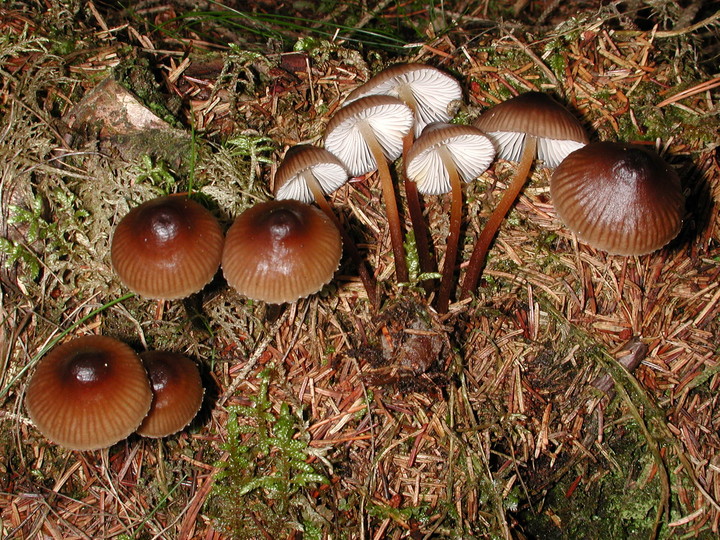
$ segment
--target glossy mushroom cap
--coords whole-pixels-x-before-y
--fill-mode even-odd
[[[344,166],[337,157],[325,149],[309,145],[296,145],[289,149],[276,172],[274,190],[275,197],[279,200],[293,199],[308,203],[312,203],[315,199],[304,175],[309,174],[315,178],[325,194],[331,193],[346,183],[348,179],[348,174]]]
[[[151,200],[131,210],[118,224],[113,237],[111,250],[112,264],[121,280],[130,290],[144,297],[167,300],[187,297],[203,288],[214,276],[220,264],[223,242],[223,235],[219,224],[213,215],[201,205],[183,196],[173,195]]]
[[[611,142],[600,142],[590,144],[570,154],[555,171],[550,181],[550,194],[559,218],[582,240],[594,247],[614,254],[629,255],[641,255],[657,250],[675,237],[681,228],[684,209],[684,200],[679,177],[656,153],[641,146]]]
[[[194,362],[185,356],[177,353],[157,351],[147,351],[139,354],[151,383],[153,398],[150,410],[137,431],[141,435],[147,437],[160,438],[176,433],[188,425],[196,415],[202,403],[204,390],[198,368]]]
[[[495,144],[499,157],[511,161],[519,161],[526,136],[530,135],[538,138],[537,156],[547,167],[554,168],[571,152],[587,144],[589,140],[583,126],[567,109],[542,92],[527,92],[501,103],[482,113],[473,124],[487,134]]]
[[[292,200],[279,201],[275,200],[257,204],[241,214],[228,231],[223,255],[222,268],[228,283],[240,293],[252,299],[277,304],[294,301],[319,291],[332,277],[339,264],[342,253],[342,244],[338,229],[321,210],[308,204]]]
[[[112,338],[101,336],[86,336],[72,340],[53,349],[40,361],[28,385],[26,393],[26,406],[30,417],[43,435],[55,443],[74,450],[92,450],[110,446],[125,438],[136,430],[149,410],[152,396],[146,372],[137,354],[127,345]]]
[[[436,195],[449,192],[451,188],[450,176],[440,153],[441,148],[448,152],[462,181],[469,182],[481,175],[491,164],[495,156],[495,149],[490,139],[478,129],[472,126],[434,123],[427,126],[420,137],[415,141],[407,155],[407,173],[409,178],[417,183],[418,191],[424,194]]]
[[[378,141],[387,160],[392,161],[398,158],[402,152],[403,137],[409,132],[413,124],[413,113],[403,102],[393,97],[373,95],[361,98],[340,109],[327,124],[324,147],[341,160],[351,175],[358,176],[374,171],[378,166],[365,138],[364,131],[370,129]]]
[[[419,136],[427,124],[435,122],[446,122],[452,118],[456,104],[462,99],[462,91],[459,82],[448,74],[432,66],[415,63],[407,63],[390,66],[373,77],[348,95],[346,104],[368,95],[387,95],[400,99],[413,109],[415,120],[415,136]]]

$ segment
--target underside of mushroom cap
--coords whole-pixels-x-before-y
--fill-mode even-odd
[[[340,160],[326,149],[304,144],[291,147],[287,152],[275,175],[275,197],[279,200],[292,199],[310,203],[314,201],[314,196],[310,189],[304,176],[305,173],[312,174],[315,178],[325,194],[331,193],[346,183],[348,179],[348,173]]]
[[[462,90],[458,81],[450,75],[432,66],[418,63],[394,64],[380,72],[348,95],[346,104],[368,95],[388,95],[402,100],[409,104],[414,109],[415,119],[415,136],[419,136],[427,124],[435,122],[446,122],[454,115],[454,111],[462,98]]]
[[[589,140],[581,123],[564,107],[543,92],[527,92],[501,103],[482,113],[474,123],[494,141],[499,158],[514,161],[519,161],[525,142],[525,138],[529,135],[538,138],[537,156],[547,167],[554,168],[571,152],[587,144]]]
[[[402,152],[403,138],[413,126],[413,114],[407,105],[394,97],[373,95],[361,98],[340,109],[330,121],[326,129],[325,148],[337,157],[344,164],[351,175],[358,176],[377,170],[377,164],[363,133],[363,126],[370,129],[379,143],[387,160],[392,161],[398,158]]]
[[[427,126],[420,137],[416,140],[407,155],[407,173],[409,178],[417,183],[417,190],[424,194],[435,195],[449,192],[451,188],[450,176],[439,151],[439,147],[444,147],[449,153],[461,179],[465,182],[469,182],[481,175],[491,164],[495,155],[495,149],[490,139],[478,129],[472,126],[434,123]]]

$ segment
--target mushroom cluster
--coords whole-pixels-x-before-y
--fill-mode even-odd
[[[450,225],[436,306],[438,313],[448,312],[457,264],[462,222],[463,184],[482,176],[496,157],[519,162],[509,186],[477,238],[460,291],[461,299],[474,292],[494,235],[522,190],[536,157],[545,167],[554,168],[549,190],[559,218],[584,242],[611,253],[638,256],[661,248],[677,235],[683,222],[684,200],[679,177],[656,153],[635,144],[590,141],[580,122],[564,107],[544,93],[528,91],[483,112],[472,126],[449,124],[463,93],[457,80],[432,66],[410,64],[391,66],[354,91],[326,126],[324,148],[303,144],[291,147],[277,170],[273,200],[259,203],[243,211],[224,235],[218,221],[207,209],[183,194],[160,197],[135,207],[120,221],[112,239],[111,259],[120,280],[132,291],[150,298],[164,300],[181,299],[204,288],[221,267],[229,285],[250,299],[279,304],[296,301],[321,290],[339,268],[344,244],[356,266],[370,301],[376,309],[379,302],[375,278],[326,197],[353,177],[377,171],[385,204],[397,280],[405,283],[409,278],[398,199],[389,164],[402,156],[405,194],[417,246],[421,273],[434,272],[435,262],[430,248],[420,195],[450,194]],[[84,450],[108,447],[135,432],[148,437],[163,437],[183,429],[198,412],[204,395],[198,368],[189,358],[172,353],[148,352],[137,355],[128,345],[104,336],[86,336],[61,344],[41,359],[27,388],[26,407],[33,422],[48,439],[71,449]]]
[[[54,348],[41,359],[27,387],[25,401],[28,413],[38,430],[52,442],[73,450],[93,450],[111,446],[135,432],[146,437],[164,437],[180,431],[190,423],[200,409],[204,392],[198,368],[189,358],[177,354],[160,352],[146,352],[139,355],[128,345],[110,337],[93,335],[76,338]]]
[[[463,96],[458,80],[433,66],[411,63],[391,65],[351,92],[326,127],[322,147],[302,143],[289,148],[274,178],[275,201],[258,204],[239,215],[224,241],[220,227],[209,212],[186,197],[172,196],[151,201],[132,210],[121,222],[113,238],[112,261],[122,281],[132,290],[150,298],[171,299],[184,297],[208,284],[220,264],[229,284],[248,298],[273,303],[293,302],[320,290],[333,276],[340,263],[343,246],[351,258],[374,308],[379,306],[376,277],[326,197],[353,177],[377,172],[384,201],[397,281],[404,284],[410,279],[405,250],[405,232],[390,164],[402,156],[402,179],[422,277],[434,275],[437,268],[420,197],[450,193],[450,225],[435,306],[440,313],[446,313],[453,293],[463,217],[461,182],[469,182],[483,174],[497,157],[519,163],[509,185],[475,241],[458,297],[468,297],[476,288],[492,241],[525,184],[536,158],[542,166],[556,170],[550,192],[561,220],[585,242],[615,254],[642,254],[658,249],[678,233],[684,204],[677,175],[655,155],[629,145],[594,146],[576,116],[546,93],[532,91],[520,94],[483,112],[471,126],[449,124]],[[660,220],[665,224],[645,240],[629,240],[629,230]],[[589,159],[595,147],[615,157]],[[431,280],[422,281],[428,295],[434,291]],[[633,201],[626,215],[616,211]]]

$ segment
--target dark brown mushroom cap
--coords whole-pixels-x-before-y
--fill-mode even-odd
[[[321,210],[308,204],[293,200],[279,201],[275,200],[257,204],[241,214],[228,231],[223,255],[222,268],[228,283],[240,293],[252,299],[277,304],[294,301],[319,291],[332,277],[339,264],[342,253],[342,242],[337,228]]]
[[[194,362],[182,354],[159,351],[147,351],[139,354],[150,380],[153,397],[150,410],[137,431],[141,435],[147,437],[161,438],[180,431],[190,423],[201,407],[204,391],[198,368]]]
[[[427,126],[420,137],[414,142],[407,155],[407,173],[409,178],[416,183],[418,191],[424,194],[436,195],[449,192],[451,188],[450,176],[440,153],[440,148],[444,148],[451,158],[461,179],[465,182],[469,182],[481,175],[491,164],[495,156],[495,149],[489,138],[474,126],[434,123]]]
[[[336,156],[322,148],[305,144],[291,147],[287,152],[275,175],[274,192],[276,199],[280,200],[289,199],[299,200],[310,204],[315,199],[303,174],[311,174],[315,178],[325,194],[331,193],[346,183],[348,179],[348,174],[344,166]]]
[[[611,142],[596,142],[588,145],[570,154],[554,172],[550,182],[550,194],[558,215],[568,228],[576,233],[579,238],[594,247],[611,253],[625,255],[642,255],[658,249],[666,244],[677,235],[681,227],[684,208],[684,199],[678,174],[654,152],[641,146]]]
[[[133,209],[120,221],[114,233],[111,250],[112,264],[121,280],[130,290],[144,297],[167,300],[185,297],[203,288],[214,276],[220,264],[223,242],[222,230],[214,216],[200,204],[180,195],[172,195],[148,201]]]
[[[459,82],[450,75],[432,66],[416,63],[394,64],[381,71],[365,83],[351,92],[347,97],[346,104],[368,95],[387,95],[400,99],[413,109],[415,120],[415,135],[418,136],[427,125],[434,122],[447,122],[453,116],[455,105],[462,99],[462,91]]]
[[[374,171],[378,166],[363,133],[364,129],[370,129],[381,146],[384,155],[388,161],[393,161],[401,155],[404,136],[409,132],[413,124],[413,113],[407,105],[398,99],[388,96],[373,95],[361,98],[338,110],[327,125],[324,144],[326,149],[340,159],[352,176],[359,176]]]
[[[556,167],[569,153],[588,143],[588,137],[582,125],[567,109],[542,92],[527,92],[501,103],[482,113],[473,124],[487,134],[494,142],[500,158],[512,161],[519,161],[526,135],[538,137],[537,157],[549,168]]]
[[[30,417],[43,435],[55,443],[74,450],[90,450],[108,447],[125,438],[136,430],[149,410],[152,396],[146,372],[137,354],[127,345],[117,340],[102,336],[87,336],[77,338],[52,349],[39,363],[27,387],[25,402]]]

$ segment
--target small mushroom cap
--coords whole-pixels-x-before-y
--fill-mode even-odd
[[[222,230],[214,216],[200,204],[182,196],[172,195],[148,201],[133,209],[119,222],[113,237],[111,251],[112,264],[121,280],[130,290],[144,297],[169,300],[186,297],[200,290],[213,278],[220,264],[223,242]]]
[[[684,208],[684,198],[679,177],[656,153],[641,146],[611,142],[597,142],[588,145],[570,154],[553,173],[550,183],[550,194],[558,215],[568,228],[576,233],[579,238],[594,247],[614,254],[629,255],[640,255],[652,252],[665,245],[677,235],[681,227]]]
[[[495,149],[490,139],[478,129],[472,126],[434,123],[427,126],[420,137],[414,142],[407,155],[407,170],[408,178],[417,183],[417,188],[421,193],[435,195],[451,191],[450,177],[439,151],[441,147],[448,151],[462,181],[469,182],[481,175],[491,164],[495,155]]]
[[[125,438],[136,430],[149,410],[152,396],[146,372],[137,354],[127,345],[117,340],[103,336],[87,336],[77,338],[52,349],[39,363],[28,385],[25,400],[28,413],[39,431],[52,442],[74,450],[92,450],[110,446]]]
[[[288,150],[282,162],[276,171],[274,191],[275,197],[279,200],[292,199],[310,203],[314,201],[314,197],[307,184],[304,174],[308,173],[313,175],[325,194],[331,193],[346,183],[348,179],[348,174],[344,166],[337,157],[325,149],[309,145],[295,145]]]
[[[361,125],[372,130],[382,149],[387,160],[393,161],[401,155],[403,138],[413,126],[413,114],[409,107],[395,97],[374,95],[361,98],[338,110],[328,124],[325,137],[325,148],[340,159],[352,176],[359,176],[374,171],[378,166],[363,135]]]
[[[137,431],[141,436],[159,438],[176,433],[188,425],[196,415],[202,404],[204,390],[198,368],[194,362],[185,356],[177,353],[158,351],[147,351],[139,354],[151,383],[153,398],[150,410]]]
[[[294,200],[273,201],[258,204],[244,211],[236,220],[227,233],[222,263],[223,272],[229,284],[241,294],[253,299],[276,304],[295,301],[318,291],[331,280],[339,264],[342,253],[342,244],[339,231],[326,215],[316,207]]]
[[[427,124],[435,122],[447,122],[454,114],[453,110],[462,98],[462,90],[458,81],[450,75],[432,66],[416,63],[392,65],[377,74],[364,84],[357,88],[348,95],[346,104],[369,95],[388,95],[402,100],[414,109],[415,125],[415,136],[419,136]]]
[[[547,167],[554,168],[571,152],[587,144],[589,140],[581,123],[564,107],[543,92],[526,92],[499,104],[481,114],[473,124],[491,137],[495,144],[500,158],[512,161],[519,161],[526,136],[530,135],[538,138],[537,154]]]

